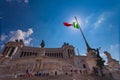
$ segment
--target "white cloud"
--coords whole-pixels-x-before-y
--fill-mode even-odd
[[[86,56],[86,54],[85,54],[81,54],[79,55]]]
[[[26,44],[30,44],[30,41],[33,39],[31,38],[26,39],[28,40],[24,40],[25,45]]]
[[[4,18],[0,16],[0,19],[2,19]]]
[[[8,39],[8,36],[4,34],[3,33],[0,37],[0,41],[4,41],[7,37]]]
[[[28,3],[30,1],[28,0],[24,0],[25,3]]]
[[[10,41],[14,41],[16,39],[24,39],[25,35],[25,31],[24,33],[22,30],[19,30],[15,31],[10,31]]]
[[[107,12],[102,12],[97,18],[96,22],[94,23],[94,27],[95,29],[99,27],[106,22],[104,21],[108,19],[107,18],[112,17],[113,13],[114,14],[111,10],[111,12],[109,11],[105,11]]]
[[[5,46],[3,45],[1,45],[0,48],[1,49]]]
[[[1,35],[0,38],[1,41],[5,41],[8,37],[8,41],[15,41],[17,38],[18,40],[22,39],[26,45],[29,45],[31,40],[33,39],[30,37],[33,33],[33,32],[32,28],[29,28],[27,32],[23,31],[19,29],[16,31],[10,31],[8,36],[4,34]]]
[[[120,56],[120,51],[119,53],[120,45],[118,44],[114,44],[116,45],[111,45],[109,49],[110,50],[108,50],[112,57],[113,58],[119,60]]]
[[[32,28],[28,29],[28,31],[26,33],[26,35],[27,37],[31,35],[33,32]]]
[[[25,3],[29,3],[29,0],[6,0],[6,2],[18,2],[19,3],[24,2]]]
[[[94,23],[95,28],[94,26],[95,29],[100,26],[100,25],[105,19],[105,14],[103,13],[99,16],[98,20]]]
[[[29,28],[27,32],[25,32],[21,30],[14,31],[10,31],[10,36],[9,34],[10,38],[10,39],[8,40],[13,41],[16,39],[23,39],[24,42],[27,46],[29,44],[32,39],[32,38],[29,37],[33,34],[33,31],[30,27],[30,30]]]
[[[119,44],[114,44],[116,45],[111,45],[110,48],[112,50],[115,48],[117,48],[118,50]]]
[[[87,17],[85,20],[85,24],[91,23],[90,22],[91,18],[92,20],[93,14],[92,14],[88,16]]]
[[[105,57],[106,55],[103,53],[100,54],[101,57]]]

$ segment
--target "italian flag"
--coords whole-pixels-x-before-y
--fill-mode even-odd
[[[68,27],[72,26],[77,29],[81,28],[80,27],[78,23],[76,22],[71,23],[73,24],[66,22],[62,23],[65,24],[63,25]]]

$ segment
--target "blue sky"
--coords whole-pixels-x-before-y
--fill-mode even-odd
[[[119,32],[120,26],[120,1],[118,0],[67,0],[0,0],[0,46],[2,47],[4,43],[11,40],[15,40],[16,38],[21,39],[23,39],[26,45],[34,46],[39,48],[41,40],[45,40],[45,47],[53,47],[53,48],[57,47],[61,47],[64,42],[67,42],[72,45],[77,49],[78,48],[81,55],[87,54],[86,53],[86,47],[80,31],[71,27],[65,27],[63,24],[64,21],[71,23],[75,21],[74,16],[78,17],[79,22],[84,33],[89,44],[92,48],[96,48],[101,47],[100,51],[103,58],[107,57],[102,52],[106,51],[110,52],[113,58],[119,59],[120,55],[119,56],[120,50],[120,37],[119,39],[120,30]]]

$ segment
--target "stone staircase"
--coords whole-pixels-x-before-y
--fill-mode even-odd
[[[82,75],[78,74],[80,75],[76,74],[72,76],[68,75],[64,75],[52,76],[39,76],[29,77],[25,77],[11,78],[6,78],[8,77],[4,78],[1,78],[0,80],[116,80],[111,78],[112,77],[105,76],[101,77],[101,76],[90,74],[92,75]]]

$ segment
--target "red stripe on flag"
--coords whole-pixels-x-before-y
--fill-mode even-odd
[[[74,25],[67,22],[62,23],[65,25],[63,26],[71,26]]]

